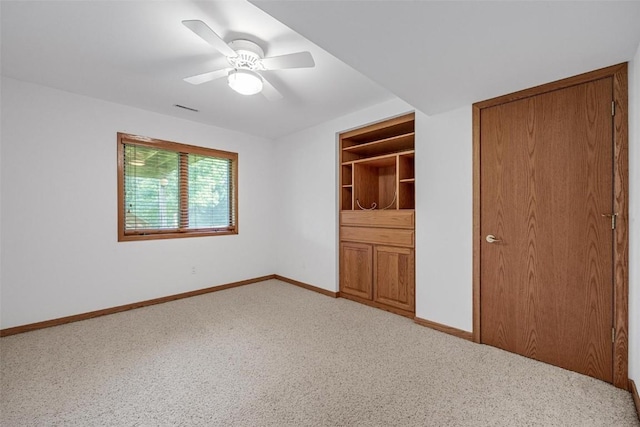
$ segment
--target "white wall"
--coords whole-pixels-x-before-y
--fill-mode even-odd
[[[429,117],[416,111],[416,316],[467,331],[472,331],[473,320],[472,277],[472,106]],[[404,112],[412,108],[401,101],[391,101],[372,108],[300,132],[276,141],[277,156],[280,160],[277,180],[280,191],[280,229],[288,231],[280,235],[276,273],[333,291],[338,290],[337,267],[337,152],[336,133]],[[630,68],[630,196],[631,200],[630,277],[630,374],[640,382],[640,264],[632,262],[640,252],[640,207],[638,183],[640,179],[640,124],[637,118],[640,114],[640,52]]]
[[[472,331],[473,322],[472,309],[473,305],[472,258],[473,181],[472,172],[472,116],[471,105],[435,116],[417,114],[416,119],[416,316],[467,331]]]
[[[6,328],[274,273],[334,291],[338,290],[337,133],[413,110],[398,98],[300,132],[274,142],[9,79],[3,77],[1,174],[2,178],[2,269],[0,275],[3,299],[1,327]],[[118,243],[116,232],[116,132],[120,131],[234,151],[240,153],[240,235],[234,236]],[[471,116],[468,108],[429,118],[417,111],[416,258],[417,316],[471,331]],[[438,226],[445,215],[456,227],[447,228]],[[191,275],[191,266],[196,266],[197,275]]]
[[[1,329],[139,301],[256,277],[273,273],[274,258],[272,244],[274,217],[272,206],[274,159],[272,141],[243,134],[72,94],[2,77],[1,182],[2,206],[1,241],[2,269],[0,274],[2,299]],[[117,131],[239,152],[239,235],[117,243],[116,136]],[[196,267],[196,275],[191,274],[192,265]]]
[[[276,157],[278,161],[277,175],[278,203],[278,213],[277,258],[275,272],[280,275],[332,291],[338,291],[337,263],[338,233],[337,192],[338,168],[337,132],[411,111],[412,107],[402,101],[395,99],[371,107],[276,140],[275,145]]]
[[[471,108],[467,107],[430,118],[416,111],[416,316],[469,331],[472,327],[472,171]],[[338,155],[336,133],[413,110],[411,106],[399,100],[393,100],[291,135],[276,141],[276,154],[278,161],[277,186],[281,195],[279,200],[278,253],[275,273],[332,291],[338,291],[338,226],[337,203]]]
[[[640,254],[640,45],[634,57],[629,64],[629,195],[630,208],[629,215],[630,221],[629,233],[630,240],[629,259],[629,377],[635,381],[636,385],[640,387],[640,264],[639,260]]]
[[[2,82],[1,187],[1,255],[2,328],[84,312],[268,274],[275,273],[332,291],[338,291],[337,133],[412,110],[412,106],[395,99],[271,142],[266,140],[3,78]],[[240,236],[116,243],[116,150],[115,133],[121,131],[240,152]],[[416,316],[468,331],[472,330],[472,166],[471,107],[429,117],[416,111]],[[630,183],[630,377],[640,384],[640,264],[635,261],[640,251],[640,50],[629,67]],[[72,167],[66,172],[55,165],[64,159]],[[69,209],[75,213],[72,221],[64,218]],[[191,265],[197,265],[197,275],[190,275]]]

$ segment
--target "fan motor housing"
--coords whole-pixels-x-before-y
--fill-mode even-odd
[[[248,40],[240,39],[229,42],[229,46],[237,53],[237,57],[228,57],[229,63],[235,68],[242,69],[257,70],[261,69],[261,65],[260,61],[264,56],[264,52],[262,48],[255,43]]]

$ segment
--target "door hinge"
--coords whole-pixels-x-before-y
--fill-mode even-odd
[[[611,214],[602,214],[603,217],[610,217],[611,219],[611,229],[614,230],[616,229],[617,223],[617,219],[618,213],[613,213]]]
[[[614,116],[615,116],[615,101],[612,101],[611,106],[612,107],[611,111],[611,115]]]
[[[612,327],[611,332],[612,336],[611,334],[612,343],[615,343],[615,328]]]

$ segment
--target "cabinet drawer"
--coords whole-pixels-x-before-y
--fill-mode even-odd
[[[341,225],[346,226],[355,226],[376,227],[395,228],[414,229],[414,210],[382,210],[380,211],[341,211]]]
[[[340,239],[343,241],[348,241],[379,244],[409,247],[414,247],[414,230],[360,227],[341,227],[340,232]]]

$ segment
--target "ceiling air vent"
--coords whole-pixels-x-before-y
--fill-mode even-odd
[[[174,106],[182,109],[188,110],[194,112],[199,112],[199,110],[185,106],[177,104],[174,104]]]

